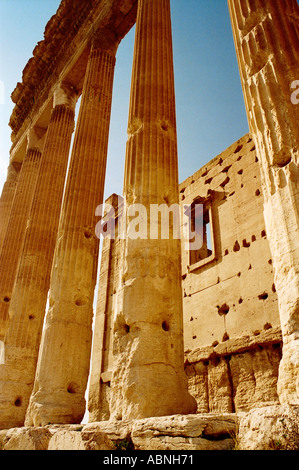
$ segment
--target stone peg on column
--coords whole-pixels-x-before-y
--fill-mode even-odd
[[[41,166],[31,210],[30,218],[27,226],[25,239],[12,294],[9,313],[10,317],[5,338],[5,364],[0,365],[0,422],[2,427],[5,423],[11,427],[23,424],[28,403],[32,391],[45,312],[50,281],[50,275],[57,234],[72,134],[74,129],[75,107],[79,93],[71,86],[64,83],[58,85],[54,92],[54,107],[52,111],[45,141]]]
[[[298,227],[299,211],[299,106],[294,97],[294,89],[299,82],[299,6],[296,0],[250,2],[243,0],[229,0],[229,7],[250,130],[254,138],[260,163],[263,185],[265,222],[272,256],[283,339],[283,356],[280,365],[278,384],[278,394],[282,404],[299,404],[299,231]]]
[[[6,330],[8,317],[8,313],[19,262],[22,251],[33,199],[36,186],[39,175],[40,165],[45,134],[45,129],[36,127],[32,127],[28,133],[28,140],[27,151],[22,166],[14,198],[12,205],[0,256],[0,336],[3,340]]]
[[[195,400],[188,392],[184,368],[182,291],[181,286],[181,242],[170,235],[167,239],[150,239],[150,234],[153,221],[149,219],[152,205],[163,204],[168,210],[171,205],[179,205],[178,164],[175,101],[170,6],[170,0],[139,0],[138,4],[127,143],[124,185],[127,221],[131,218],[128,209],[131,204],[140,204],[145,211],[147,236],[143,239],[135,239],[127,232],[124,260],[118,295],[118,305],[114,325],[114,366],[111,383],[110,411],[112,419],[135,419],[153,416],[194,413],[197,409]]]
[[[26,420],[27,424],[39,425],[49,423],[76,423],[81,421],[85,412],[85,393],[88,379],[92,336],[93,301],[97,270],[99,242],[95,233],[97,219],[95,215],[97,206],[103,202],[103,198],[112,97],[115,57],[118,42],[107,41],[112,35],[107,31],[97,33],[92,45],[86,73],[71,159],[52,270],[49,304],[41,346],[35,383]]]

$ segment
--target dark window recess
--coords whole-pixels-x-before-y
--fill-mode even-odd
[[[191,210],[189,214],[190,240],[190,265],[192,265],[211,256],[213,252],[212,245],[212,241],[211,226],[209,205],[208,205],[194,201],[191,206]]]

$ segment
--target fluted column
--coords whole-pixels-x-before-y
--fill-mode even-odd
[[[264,214],[275,274],[275,284],[278,296],[279,308],[283,338],[283,355],[279,371],[278,392],[281,403],[292,404],[299,404],[299,236],[298,223],[299,193],[298,189],[299,177],[298,163],[299,151],[299,106],[292,97],[298,80],[299,46],[299,8],[296,0],[283,0],[279,1],[269,0],[229,0],[229,5],[236,48],[250,129],[255,141],[260,162],[265,202]]]
[[[2,191],[0,201],[0,253],[2,248],[2,247],[5,236],[10,214],[11,209],[16,189],[21,167],[22,164],[14,162],[9,165],[7,172],[7,178]]]
[[[76,423],[81,421],[85,412],[85,392],[88,378],[92,335],[93,301],[97,270],[99,242],[95,234],[97,220],[95,216],[96,207],[102,203],[105,177],[114,71],[115,65],[116,42],[109,44],[107,34],[99,32],[98,36],[94,41],[90,54],[83,90],[66,189],[52,271],[49,305],[40,352],[35,385],[25,423],[37,425],[50,423]]]
[[[74,128],[75,106],[78,96],[75,91],[66,86],[58,86],[54,94],[54,104],[47,132],[39,178],[37,184],[17,274],[9,309],[9,320],[4,341],[5,345],[5,364],[0,366],[0,427],[6,427],[19,426],[23,424],[30,396],[33,386],[39,347],[50,281],[50,274],[55,246],[71,140]]]
[[[177,142],[170,5],[170,0],[139,0],[137,17],[126,157],[124,191],[127,208],[132,204],[142,204],[147,214],[147,238],[134,240],[127,232],[125,259],[119,292],[119,305],[114,324],[114,369],[111,384],[110,416],[114,419],[128,419],[196,412],[196,401],[188,394],[184,366],[180,241],[174,238],[164,239],[150,239],[151,224],[149,217],[151,204],[163,204],[167,207],[179,203]],[[127,212],[127,223],[131,220],[134,214]]]
[[[29,131],[27,151],[22,166],[17,187],[11,209],[5,236],[0,254],[0,339],[4,339],[7,326],[8,314],[14,284],[25,237],[26,228],[29,217],[35,190],[39,174],[43,143],[44,139],[41,136],[39,129],[33,128]]]

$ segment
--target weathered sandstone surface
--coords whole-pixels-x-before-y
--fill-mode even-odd
[[[50,425],[43,427],[26,427],[0,431],[0,450],[125,450],[129,451],[148,450],[170,450],[174,451],[179,450],[197,451],[202,450],[210,451],[231,450],[299,450],[299,406],[282,406],[278,405],[254,409],[247,413],[231,414],[227,413],[221,414],[177,415],[166,417],[142,419],[131,421],[113,421],[99,422],[83,425]]]

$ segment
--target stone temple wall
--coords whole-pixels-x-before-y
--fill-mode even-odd
[[[277,388],[278,367],[281,357],[281,336],[277,297],[274,280],[273,268],[263,213],[263,199],[259,163],[254,143],[250,135],[245,135],[180,185],[181,204],[191,205],[193,201],[200,200],[209,213],[207,233],[209,252],[192,255],[187,245],[182,244],[182,270],[184,305],[184,334],[186,365],[190,390],[198,400],[198,412],[222,412],[246,411],[254,407],[278,401]]]

